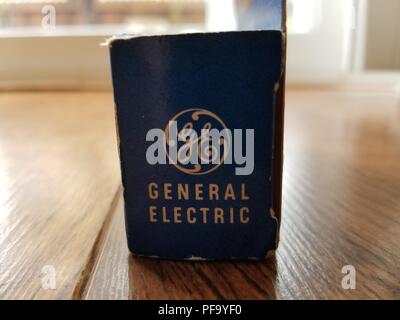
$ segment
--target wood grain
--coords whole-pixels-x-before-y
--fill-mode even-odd
[[[287,98],[283,209],[280,246],[274,258],[259,262],[176,262],[133,257],[127,252],[124,228],[122,198],[117,208],[104,247],[89,283],[86,299],[377,299],[400,299],[400,112],[393,94],[389,93],[308,91],[289,91]],[[344,265],[353,265],[356,270],[356,290],[344,290],[341,285],[343,275],[341,271]]]
[[[112,98],[111,93],[40,92],[34,93],[0,93],[0,298],[5,299],[80,299],[371,299],[375,298],[400,299],[400,108],[394,94],[387,92],[307,90],[288,91],[287,98],[283,207],[280,246],[275,257],[262,262],[175,262],[132,257],[127,250],[124,226],[122,199],[119,193],[120,183]],[[352,264],[357,270],[357,289],[345,291],[341,286],[342,266]],[[44,289],[42,267],[52,265],[57,273],[57,284],[55,290]]]
[[[80,284],[82,272],[88,268],[97,239],[120,183],[112,98],[109,93],[0,93],[0,299],[16,299],[71,298],[75,289]],[[42,282],[49,275],[45,266],[52,266],[56,272],[56,287],[52,289],[43,289]]]

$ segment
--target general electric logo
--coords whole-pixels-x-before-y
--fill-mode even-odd
[[[254,169],[254,129],[230,129],[219,116],[209,110],[197,108],[190,108],[180,112],[170,119],[165,126],[164,130],[156,128],[149,130],[146,136],[146,141],[154,142],[148,148],[146,154],[147,162],[152,165],[167,164],[172,164],[179,170],[184,173],[194,175],[204,175],[212,172],[218,169],[222,164],[229,165],[236,164],[235,175],[248,175],[252,173]]]
[[[226,133],[227,128],[223,121],[216,115],[208,110],[200,109],[189,109],[181,112],[174,116],[165,128],[166,148],[167,156],[170,162],[174,164],[176,168],[185,173],[197,175],[201,175],[209,173],[217,169],[224,161],[228,153],[230,142],[230,137]],[[215,144],[211,133],[218,133],[215,137]]]

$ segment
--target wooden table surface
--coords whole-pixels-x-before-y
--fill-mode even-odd
[[[306,90],[294,90],[287,93],[283,205],[280,245],[275,257],[259,262],[175,262],[133,257],[128,253],[125,237],[118,157],[116,143],[112,94],[105,92],[52,92],[0,93],[0,299],[300,299],[400,299],[400,106],[391,92]],[[344,265],[353,265],[356,271],[356,290],[346,290],[341,287]]]

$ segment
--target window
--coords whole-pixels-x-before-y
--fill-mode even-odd
[[[173,29],[203,30],[205,24],[206,0],[83,0],[0,0],[0,25],[3,34],[27,33],[38,34],[52,30],[59,33],[66,34],[84,33],[89,34],[109,34],[125,32],[130,33],[156,32],[161,33]]]

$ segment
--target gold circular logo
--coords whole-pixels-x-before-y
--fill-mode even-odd
[[[230,144],[230,136],[218,136],[218,142],[214,144],[211,137],[208,133],[215,128],[219,133],[227,127],[220,117],[206,109],[192,108],[181,111],[173,117],[165,127],[166,147],[166,153],[170,161],[176,168],[185,173],[193,175],[204,175],[214,171],[225,161]],[[170,126],[171,123],[176,124],[176,136],[175,138]],[[171,157],[171,148],[175,148],[176,152],[176,157]]]

